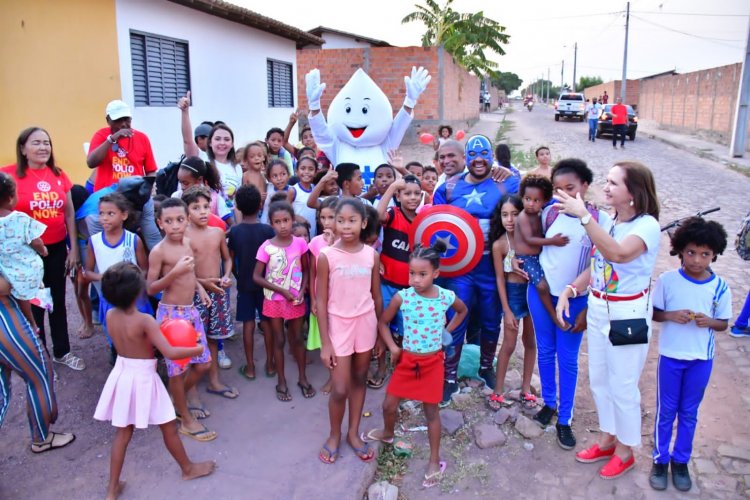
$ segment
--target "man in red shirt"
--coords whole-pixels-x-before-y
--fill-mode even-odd
[[[154,156],[149,139],[145,134],[132,128],[132,112],[128,104],[120,100],[113,100],[106,106],[106,119],[108,126],[97,131],[91,139],[87,161],[88,168],[97,169],[94,184],[94,192],[118,183],[121,179],[133,176],[154,176],[158,168]],[[153,203],[150,199],[144,206],[140,218],[141,233],[147,247],[151,250],[161,239],[161,235],[155,223]],[[96,217],[86,219],[90,234],[94,234],[103,230]]]
[[[628,126],[628,114],[627,107],[621,103],[621,98],[617,97],[616,100],[616,104],[611,108],[613,132],[612,136],[613,138],[613,148],[616,148],[618,134],[621,139],[621,148],[624,149],[624,144]]]

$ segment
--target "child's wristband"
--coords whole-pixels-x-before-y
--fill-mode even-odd
[[[579,294],[577,288],[572,284],[568,284],[565,288],[572,290],[573,296],[572,298],[574,298],[578,297]]]

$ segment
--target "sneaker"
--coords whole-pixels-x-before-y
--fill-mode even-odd
[[[740,327],[736,325],[733,325],[730,330],[729,335],[736,338],[750,338],[750,327],[748,326],[744,327]]]
[[[665,490],[668,485],[668,464],[664,464],[654,463],[651,470],[649,481],[652,488],[656,490]]]
[[[486,387],[490,388],[494,391],[496,383],[496,375],[495,371],[491,368],[484,369],[480,369],[478,373],[479,377],[484,381]]]
[[[555,414],[556,410],[546,405],[544,405],[541,410],[534,415],[533,419],[544,427],[547,427],[550,423],[552,418]]]
[[[692,481],[690,477],[687,464],[676,462],[672,459],[671,463],[672,481],[674,486],[677,490],[685,492],[690,490],[692,486]],[[666,476],[665,478],[665,485],[666,483]],[[665,477],[666,475],[666,469],[665,471]]]
[[[441,408],[445,408],[450,404],[452,399],[452,395],[457,394],[460,392],[459,386],[457,382],[453,381],[446,381],[444,385],[443,399],[439,405]]]
[[[621,476],[633,468],[635,464],[634,455],[631,454],[630,458],[624,462],[615,454],[613,454],[609,461],[599,472],[600,477],[604,479],[614,479]]]
[[[218,351],[217,350],[218,366],[222,369],[230,369],[232,366],[232,362],[223,349]]]
[[[609,460],[614,455],[615,447],[614,443],[610,448],[605,449],[601,449],[598,444],[595,444],[590,447],[576,453],[575,458],[578,462],[585,463],[592,463],[603,460]]]
[[[556,425],[558,445],[563,449],[568,450],[573,449],[576,445],[576,440],[572,430],[571,426],[557,423]]]
[[[53,356],[53,361],[56,363],[63,364],[76,371],[80,371],[85,369],[85,364],[83,360],[70,352],[64,355],[65,356],[58,358]]]

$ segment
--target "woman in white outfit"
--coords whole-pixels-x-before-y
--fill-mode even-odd
[[[653,176],[648,168],[638,162],[620,162],[611,168],[604,189],[607,202],[615,211],[614,224],[609,232],[594,222],[579,196],[573,198],[562,192],[556,194],[562,212],[578,217],[595,247],[591,268],[585,271],[561,294],[557,306],[558,316],[567,311],[569,298],[585,293],[586,285],[590,289],[587,314],[588,338],[589,380],[599,419],[600,435],[597,444],[576,453],[576,460],[585,463],[607,460],[607,464],[600,470],[600,477],[607,479],[618,477],[634,467],[632,448],[641,444],[641,421],[639,379],[647,356],[651,327],[652,307],[650,293],[650,283],[660,243],[659,208]],[[610,320],[639,320],[644,328],[638,328],[638,323],[629,322],[625,329],[615,328],[610,333]],[[635,340],[642,331],[641,343],[622,345],[624,336],[617,336],[618,331],[623,331],[626,339]]]

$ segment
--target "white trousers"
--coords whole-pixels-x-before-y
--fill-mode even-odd
[[[641,318],[645,317],[649,326],[649,341],[651,336],[651,326],[652,308],[647,296],[634,300],[617,302],[609,301],[609,315],[606,302],[589,294],[587,318],[589,375],[590,386],[597,410],[600,430],[615,436],[622,444],[633,447],[641,444],[641,397],[638,385],[648,352],[649,344],[613,346],[608,337],[610,320]]]

